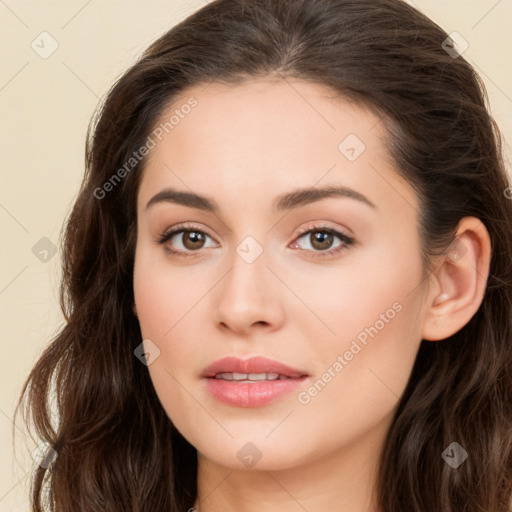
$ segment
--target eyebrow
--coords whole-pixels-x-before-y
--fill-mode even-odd
[[[360,202],[376,210],[378,207],[365,196],[351,188],[343,186],[329,186],[321,188],[309,188],[297,189],[281,195],[277,197],[272,208],[275,212],[288,211],[327,198],[349,198]],[[165,188],[150,199],[146,206],[146,210],[158,203],[173,203],[214,213],[219,212],[219,207],[213,199],[202,196],[192,192],[181,191],[171,188]]]

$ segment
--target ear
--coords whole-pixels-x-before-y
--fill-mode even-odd
[[[425,305],[426,309],[422,329],[422,339],[433,341],[444,339],[454,334],[467,324],[477,311],[483,300],[489,273],[491,254],[491,244],[488,232],[484,225],[477,217],[465,217],[460,221],[454,241],[445,255],[441,258],[441,262],[430,277],[434,282],[428,294]]]

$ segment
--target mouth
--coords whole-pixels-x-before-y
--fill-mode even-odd
[[[214,376],[209,378],[221,379],[226,381],[245,382],[259,382],[263,381],[286,380],[296,378],[301,378],[299,377],[294,377],[281,374],[273,372],[265,373],[232,373],[229,372],[225,373],[218,373]]]
[[[290,393],[303,385],[310,377],[307,372],[284,364],[280,362],[259,356],[244,360],[233,357],[228,357],[215,361],[202,372],[201,376],[207,390],[213,398],[225,404],[237,407],[260,407]]]

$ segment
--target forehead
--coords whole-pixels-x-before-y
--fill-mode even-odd
[[[379,124],[380,118],[368,108],[335,94],[333,90],[322,84],[289,79],[272,79],[268,78],[248,81],[236,85],[213,83],[199,85],[186,89],[167,106],[155,125],[159,141],[158,147],[151,152],[160,154],[172,148],[193,157],[220,147],[217,157],[225,155],[228,146],[230,155],[239,152],[252,159],[262,159],[267,155],[275,161],[279,153],[289,152],[289,158],[300,155],[302,150],[323,152],[327,149],[337,155],[339,150],[338,145],[349,134],[358,135],[367,145],[381,146]]]
[[[316,184],[338,184],[357,187],[376,199],[380,195],[410,195],[410,203],[415,201],[412,190],[398,191],[396,187],[409,187],[397,175],[383,139],[386,133],[379,116],[367,108],[339,95],[324,85],[296,80],[260,79],[233,85],[216,83],[202,84],[183,91],[165,110],[155,124],[156,128],[160,127],[160,136],[146,161],[140,189],[140,202],[147,201],[164,186],[177,185],[182,189],[200,190],[209,196],[218,194],[236,197],[246,192],[267,195],[307,186],[312,187]]]
[[[272,135],[280,135],[279,140],[289,139],[294,136],[311,136],[315,131],[320,137],[344,131],[347,127],[362,133],[378,124],[380,117],[373,113],[370,108],[361,103],[339,95],[326,85],[294,79],[261,78],[234,85],[215,82],[196,86],[186,89],[167,106],[157,122],[161,127],[173,117],[172,126],[168,126],[164,137],[172,131],[176,137],[183,133],[188,128],[193,129],[198,136],[213,136],[222,130],[224,136],[237,135],[239,129],[249,132],[258,140],[267,139]],[[192,109],[188,105],[192,102],[196,103]]]

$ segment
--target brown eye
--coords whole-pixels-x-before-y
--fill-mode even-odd
[[[334,238],[332,234],[324,231],[312,231],[310,235],[310,241],[313,248],[320,250],[325,250],[330,248],[333,242]]]
[[[199,249],[204,245],[205,239],[204,234],[198,231],[186,231],[182,231],[183,235],[182,242],[185,248],[190,250]]]
[[[298,248],[309,253],[314,257],[325,257],[334,256],[346,250],[351,246],[357,244],[355,239],[331,227],[314,227],[303,231],[293,244],[293,248]],[[303,246],[301,240],[306,241],[306,247]],[[339,243],[335,243],[337,238]]]
[[[194,255],[201,252],[200,250],[204,248],[215,246],[214,242],[211,236],[201,230],[191,226],[191,227],[178,226],[174,229],[163,233],[155,240],[161,245],[164,245],[165,251],[170,254],[185,256]],[[214,244],[209,246],[207,244],[209,240]]]

